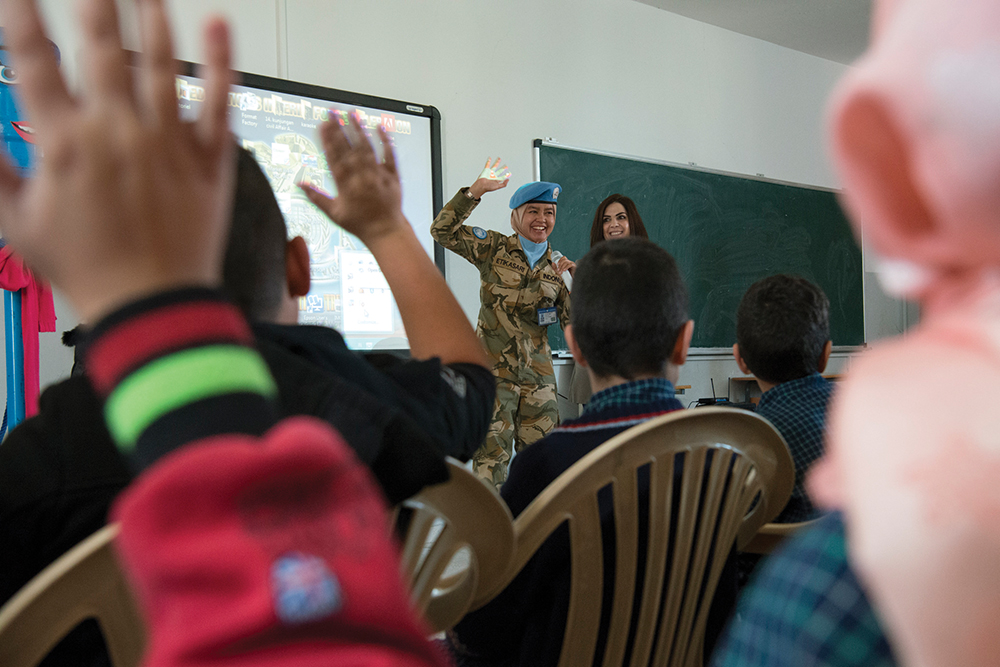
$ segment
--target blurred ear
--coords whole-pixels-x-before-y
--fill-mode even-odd
[[[685,363],[693,333],[694,321],[689,319],[683,326],[678,336],[669,361],[676,366],[680,366]]]
[[[950,253],[945,232],[935,221],[912,175],[912,157],[906,136],[880,98],[871,92],[860,92],[846,99],[836,112],[834,119],[834,144],[844,182],[844,198],[853,215],[855,227],[861,224],[879,252],[887,256],[907,259],[922,263],[936,263]]]
[[[832,351],[832,341],[827,340],[825,345],[818,364],[817,372],[821,373],[825,371]]]
[[[746,375],[753,375],[752,371],[749,368],[745,362],[740,354],[738,344],[733,344],[733,355],[738,366],[742,373]]]
[[[567,325],[564,329],[564,335],[569,349],[573,356],[575,363],[583,368],[587,368],[588,364],[581,351],[574,337],[573,332],[572,325]]]
[[[873,3],[872,9],[870,29],[870,38],[869,43],[875,43],[878,38],[884,29],[889,23],[890,18],[899,3],[897,0],[881,0]]]
[[[287,242],[286,247],[285,259],[286,279],[290,297],[306,296],[309,291],[311,282],[310,265],[310,259],[307,245],[303,237],[297,236]]]

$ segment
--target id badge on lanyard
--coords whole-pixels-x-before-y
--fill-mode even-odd
[[[541,326],[547,326],[556,323],[558,320],[556,307],[540,308],[537,311],[538,324]]]

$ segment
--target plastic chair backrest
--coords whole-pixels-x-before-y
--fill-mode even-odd
[[[768,523],[761,527],[758,531],[741,550],[748,553],[763,554],[770,554],[788,537],[798,531],[809,527],[816,523],[819,518],[806,521],[791,523]]]
[[[793,488],[794,468],[786,443],[769,422],[751,412],[724,408],[676,411],[636,426],[597,447],[566,471],[529,505],[515,522],[516,553],[507,580],[511,580],[555,529],[569,521],[572,589],[559,666],[592,665],[599,632],[604,575],[601,548],[602,524],[597,492],[610,485],[612,489],[616,555],[613,602],[603,663],[607,667],[624,664],[635,594],[642,595],[630,665],[701,665],[707,612],[731,546],[744,544],[785,506]],[[639,526],[639,468],[649,468],[649,526]],[[641,530],[647,535],[647,558],[642,590],[636,592],[637,544]],[[681,490],[675,494],[675,456],[683,453]],[[676,515],[676,528],[671,535],[672,515]]]
[[[115,557],[112,544],[119,527],[113,523],[96,532],[59,558],[30,581],[0,609],[0,664],[4,667],[35,667],[56,644],[81,622],[90,618],[96,619],[104,636],[113,667],[136,667],[142,658],[145,642],[144,626],[133,598]]]
[[[404,578],[409,582],[414,606],[427,620],[433,632],[439,632],[453,627],[477,601],[492,598],[506,584],[504,579],[514,552],[512,514],[492,488],[455,460],[447,459],[451,480],[425,489],[401,504],[411,512],[402,547],[402,567]],[[464,548],[469,552],[468,565],[457,573],[445,575],[454,555]]]

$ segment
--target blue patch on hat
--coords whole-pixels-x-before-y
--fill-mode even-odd
[[[300,624],[320,619],[339,611],[343,605],[343,596],[339,582],[333,573],[328,569],[324,560],[318,557],[301,553],[290,553],[281,557],[272,564],[271,573],[272,596],[276,614],[281,621],[287,624]]]
[[[555,183],[538,181],[525,184],[516,190],[510,200],[510,207],[512,210],[530,202],[539,202],[556,204],[559,195],[561,191],[561,186]]]
[[[481,240],[487,239],[487,234],[486,230],[480,227],[473,227],[472,232],[475,237]]]

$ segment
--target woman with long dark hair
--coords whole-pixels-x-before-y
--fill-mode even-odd
[[[610,240],[632,236],[644,238],[648,238],[648,234],[633,200],[625,195],[616,193],[610,195],[601,202],[595,213],[590,235],[591,248],[605,240]]]
[[[614,193],[605,198],[596,209],[590,235],[590,248],[602,242],[631,236],[648,238],[648,234],[633,200],[625,195]],[[576,366],[573,371],[568,397],[571,401],[582,405],[589,401],[591,394],[589,378],[584,368]],[[575,262],[571,268],[575,269]]]

